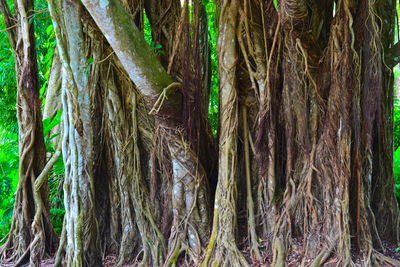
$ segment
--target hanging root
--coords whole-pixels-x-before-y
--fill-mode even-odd
[[[225,0],[221,7],[220,22],[227,26],[220,31],[218,42],[218,50],[220,78],[220,97],[221,101],[220,106],[220,124],[221,128],[219,144],[219,163],[218,182],[215,196],[213,226],[211,235],[211,239],[206,250],[206,254],[201,266],[249,266],[246,260],[237,247],[237,203],[238,195],[237,191],[238,175],[237,171],[238,157],[237,153],[238,129],[239,122],[238,115],[238,97],[236,80],[237,40],[237,18],[240,2],[236,0]]]
[[[30,261],[31,265],[38,264],[44,253],[46,244],[46,235],[43,223],[43,219],[49,221],[48,214],[45,214],[45,205],[41,195],[42,186],[47,180],[49,174],[61,154],[61,142],[58,142],[58,146],[56,149],[56,151],[47,163],[43,169],[41,173],[35,181],[32,177],[33,191],[33,195],[35,203],[36,209],[33,221],[31,226],[31,230],[34,235],[34,238],[30,246],[31,253],[30,256]]]
[[[121,202],[121,222],[123,230],[119,250],[119,260],[118,265],[122,265],[130,262],[134,259],[134,254],[141,254],[141,265],[145,266],[150,265],[161,266],[166,253],[164,237],[159,228],[156,222],[156,215],[148,191],[147,185],[142,174],[140,142],[138,115],[147,116],[147,111],[140,115],[136,89],[137,88],[133,88],[129,80],[115,78],[122,73],[117,69],[108,70],[108,74],[102,82],[106,92],[106,130],[112,141],[111,150],[111,159],[113,166],[115,166],[117,188]],[[119,79],[123,84],[123,88],[132,88],[127,92],[120,90]],[[142,253],[138,253],[137,238],[141,241],[140,248]],[[162,105],[161,95],[157,102],[155,106]],[[165,89],[162,97],[166,97],[167,89]],[[130,124],[125,123],[128,120],[132,120]],[[149,138],[152,139],[151,133]]]
[[[224,205],[216,200],[214,209],[213,230],[211,234],[210,240],[205,253],[205,257],[202,263],[201,262],[201,267],[214,266],[250,266],[237,247],[236,243],[236,239],[233,233],[232,216],[236,218],[236,214],[232,213],[231,214],[232,210],[228,209],[224,209]],[[220,188],[217,187],[216,195],[219,195]]]
[[[63,225],[60,239],[59,244],[56,255],[55,260],[54,266],[57,267],[61,267],[62,265],[62,261],[65,255],[66,251],[67,240],[66,225],[66,218],[64,217],[63,221]]]
[[[272,266],[277,267],[283,267],[285,266],[286,258],[286,250],[283,242],[280,238],[276,238],[273,243],[273,259]]]
[[[322,250],[318,256],[314,259],[310,266],[311,267],[318,267],[323,265],[328,259],[332,253],[332,251],[330,250]]]
[[[400,266],[400,261],[390,258],[376,251],[374,251],[371,256],[371,260],[372,266],[377,267],[381,267],[379,266],[386,267],[396,267]]]
[[[160,110],[165,100],[166,99],[168,98],[168,94],[171,94],[171,92],[169,92],[170,89],[177,88],[181,87],[181,84],[177,82],[173,82],[165,88],[163,90],[160,94],[160,95],[156,101],[152,109],[150,110],[149,115],[157,114]]]
[[[164,245],[165,243],[163,235],[155,222],[155,216],[152,211],[150,203],[151,201],[141,173],[141,169],[140,152],[138,144],[139,143],[137,111],[137,98],[135,92],[132,95],[132,123],[133,127],[132,134],[134,144],[133,145],[134,157],[133,155],[134,168],[132,186],[132,197],[136,213],[136,223],[142,237],[142,242],[144,249],[145,255],[150,254],[153,265],[161,266],[165,253],[165,249]],[[144,257],[142,264],[147,265],[146,257]]]
[[[46,239],[44,224],[49,224],[49,219],[44,213],[44,205],[39,187],[37,192],[35,186],[36,176],[34,172],[35,167],[34,164],[39,164],[39,157],[40,153],[35,154],[36,143],[37,141],[35,119],[30,117],[30,125],[26,125],[27,121],[21,121],[20,124],[26,126],[25,131],[20,133],[21,143],[19,181],[15,202],[12,224],[7,242],[0,248],[1,261],[10,262],[15,262],[19,265],[25,264],[29,259],[30,254],[32,266],[38,266],[39,262],[46,252],[46,242],[52,242],[51,238],[53,234],[50,229],[49,235],[49,239]],[[31,201],[35,204],[36,212],[35,216],[40,214],[40,219],[39,223],[32,223],[32,230],[29,224],[32,219],[31,210]],[[52,167],[51,162],[42,171],[38,178],[42,179],[47,177],[48,169]],[[22,107],[28,105],[29,100],[26,99],[26,93],[20,91]],[[27,186],[29,183],[32,187],[32,190],[28,190]],[[33,196],[29,193],[33,190]],[[42,180],[41,185],[45,182]]]
[[[251,187],[252,188],[250,168],[251,168],[250,163],[249,135],[249,132],[247,118],[247,108],[244,104],[242,108],[243,125],[244,145],[245,161],[246,183],[246,193],[247,199],[246,199],[248,218],[248,224],[250,240],[250,245],[252,253],[254,253],[255,257],[258,261],[262,261],[261,255],[259,250],[259,246],[257,238],[255,218],[254,209],[254,204]]]
[[[164,266],[168,266],[175,265],[181,252],[186,251],[191,261],[196,263],[199,259],[203,247],[208,238],[210,220],[208,211],[209,201],[207,194],[207,182],[205,172],[196,156],[184,139],[181,133],[178,130],[177,134],[171,135],[171,133],[166,132],[172,165],[173,171],[172,203],[173,213],[173,222],[169,242],[167,259]],[[180,139],[175,137],[180,135]]]

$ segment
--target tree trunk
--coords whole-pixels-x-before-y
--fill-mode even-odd
[[[239,264],[243,266],[248,264],[237,248],[236,234],[237,220],[236,206],[237,204],[237,181],[238,177],[237,170],[238,157],[237,152],[238,124],[238,94],[236,86],[236,71],[235,66],[237,58],[236,37],[237,18],[239,2],[227,0],[222,3],[220,18],[220,22],[224,25],[223,29],[220,33],[218,41],[218,53],[220,65],[219,73],[220,75],[220,121],[221,128],[219,144],[219,160],[218,181],[215,198],[213,225],[211,236],[203,264],[204,266],[218,264],[216,265]]]
[[[60,264],[60,260],[65,253],[64,265],[69,266],[101,266],[101,262],[98,223],[95,215],[96,209],[95,202],[94,157],[96,152],[94,142],[94,123],[92,115],[96,84],[91,82],[96,80],[95,69],[91,74],[92,81],[88,79],[88,52],[95,56],[99,52],[99,48],[94,46],[88,46],[92,43],[87,43],[81,19],[83,9],[78,1],[68,1],[60,2],[55,5],[53,1],[49,1],[51,14],[53,18],[57,38],[60,57],[63,64],[62,73],[62,92],[61,96],[63,109],[63,139],[62,148],[65,167],[64,190],[65,217],[62,236],[57,255],[56,265]]]
[[[7,27],[14,27],[9,32],[9,39],[15,55],[17,79],[17,115],[19,130],[19,178],[17,191],[15,197],[15,202],[11,229],[6,243],[0,248],[1,261],[15,261],[17,266],[25,263],[30,260],[31,266],[39,266],[40,260],[51,255],[56,245],[56,237],[50,222],[49,211],[47,181],[38,182],[38,178],[44,169],[46,161],[46,152],[44,141],[42,125],[41,104],[39,97],[39,90],[38,71],[33,23],[27,19],[33,14],[33,1],[17,1],[15,7],[17,16],[13,17],[6,2],[2,0],[0,6]]]
[[[397,265],[382,255],[382,239],[398,243],[399,211],[393,192],[392,161],[391,109],[393,76],[386,67],[383,55],[392,47],[394,16],[394,1],[341,0],[335,1],[285,0],[275,6],[274,1],[220,0],[218,47],[220,95],[219,155],[217,160],[213,138],[206,118],[209,93],[209,55],[204,7],[201,1],[146,1],[92,0],[51,2],[50,9],[56,31],[63,75],[62,94],[64,114],[63,152],[66,169],[65,194],[66,217],[56,265],[100,266],[102,254],[117,254],[119,265],[140,260],[143,265],[168,266],[189,262],[193,265],[239,265],[262,264],[264,249],[273,254],[272,266],[285,266],[288,253],[295,253],[294,241],[302,242],[304,253],[300,265],[320,266],[332,257],[341,266],[353,266],[353,250],[362,256],[366,265]],[[141,25],[144,11],[148,15],[155,44],[161,44],[165,54],[156,56],[144,39]],[[218,179],[216,190],[209,186],[217,175]],[[210,201],[214,198],[214,213],[211,221]],[[244,247],[250,246],[250,255],[242,254]]]
[[[174,92],[180,85],[172,80],[159,64],[148,48],[128,11],[115,2],[110,4],[112,8],[111,19],[110,23],[99,23],[100,30],[109,29],[111,34],[106,36],[121,62],[127,73],[138,88],[147,106],[145,110],[141,107],[142,97],[138,102],[135,90],[128,81],[118,82],[114,75],[127,75],[120,68],[120,64],[114,56],[105,54],[106,49],[93,54],[93,65],[86,65],[88,57],[76,51],[93,51],[98,46],[107,47],[104,39],[96,38],[90,20],[85,20],[83,28],[78,22],[80,6],[76,3],[65,2],[56,5],[50,0],[50,8],[55,25],[60,51],[64,65],[63,69],[65,81],[73,81],[63,85],[64,95],[64,109],[72,110],[72,114],[64,116],[69,130],[76,134],[64,132],[64,160],[66,167],[65,193],[66,215],[62,239],[56,263],[87,265],[98,259],[99,249],[96,236],[100,228],[100,240],[112,238],[109,233],[117,233],[116,242],[103,241],[101,250],[108,250],[106,243],[110,244],[119,251],[119,264],[132,261],[134,255],[141,247],[144,253],[141,257],[143,264],[161,265],[165,262],[174,265],[182,251],[186,251],[193,261],[197,261],[203,247],[207,241],[209,220],[207,182],[206,173],[185,139],[186,134],[181,131],[182,124],[181,113],[181,94]],[[87,183],[91,184],[99,179],[101,169],[98,158],[92,156],[100,153],[84,154],[73,157],[75,150],[84,152],[93,151],[93,144],[85,144],[85,149],[80,149],[79,144],[85,140],[85,124],[89,135],[93,132],[91,122],[103,109],[106,113],[103,123],[105,131],[99,134],[111,140],[111,148],[104,149],[112,177],[108,187],[118,190],[118,197],[94,197],[104,186],[96,182],[90,186],[81,185],[83,173],[79,181],[72,160],[76,158],[86,164],[90,170],[85,170]],[[74,194],[80,196],[86,195],[88,199],[96,198],[100,203],[109,203],[113,209],[109,214],[102,211],[100,217],[113,222],[111,227],[105,226],[106,222],[98,220],[91,215],[94,205],[85,204],[85,198],[73,198]],[[155,114],[157,131],[162,137],[153,136],[137,122],[149,119],[144,116],[150,109],[150,114]],[[77,231],[69,227],[80,227],[80,214],[87,213],[84,225],[93,225],[88,236],[69,235]],[[170,173],[173,181],[163,181],[163,185],[158,189],[151,188],[159,168],[164,177]],[[94,95],[92,87],[96,86],[105,92],[105,103],[98,103],[88,96]],[[84,3],[95,19],[108,6],[92,5],[89,1]],[[147,172],[149,166],[143,167],[141,155],[158,154],[151,162],[156,171]],[[152,196],[155,190],[160,190],[160,203],[149,204],[148,191]],[[134,30],[127,35],[114,25],[122,25],[120,19]],[[74,32],[63,34],[70,30],[65,27],[67,20],[69,25],[74,25],[85,33],[78,35]],[[91,48],[83,46],[85,38],[91,39]],[[174,214],[172,222],[164,224],[168,214]],[[143,140],[150,137],[151,142],[157,142],[149,147]],[[91,85],[86,89],[73,89],[87,83]],[[168,209],[161,213],[156,209],[161,205]],[[80,92],[88,100],[80,103]],[[121,207],[114,207],[114,201],[121,201]],[[119,89],[120,85],[130,89],[124,92]],[[84,195],[74,192],[81,192],[79,188],[86,188]],[[168,240],[168,249],[164,249],[166,236]],[[113,64],[103,68],[102,62]],[[93,118],[84,118],[88,114],[94,114]],[[64,17],[60,16],[59,10],[64,10]],[[149,125],[151,131],[155,131],[154,126]],[[163,223],[157,223],[157,218],[161,219]],[[127,118],[133,124],[126,124]],[[64,36],[68,36],[69,40],[64,40]],[[154,63],[148,66],[147,61]],[[83,71],[84,64],[88,69]],[[137,71],[143,74],[138,77]],[[136,233],[139,229],[141,236]]]

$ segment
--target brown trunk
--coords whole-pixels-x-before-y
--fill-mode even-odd
[[[220,23],[225,26],[219,35],[218,42],[218,55],[220,64],[219,68],[220,78],[220,123],[221,127],[219,145],[219,158],[218,181],[215,197],[214,210],[213,227],[210,240],[202,266],[226,264],[246,266],[247,262],[238,249],[236,236],[237,232],[237,196],[238,174],[236,169],[238,164],[237,145],[239,116],[238,111],[238,96],[236,74],[237,52],[236,31],[239,2],[235,0],[226,0],[221,3]]]
[[[37,179],[44,169],[46,161],[46,150],[44,144],[42,124],[41,105],[39,94],[38,68],[36,60],[36,50],[33,24],[27,20],[33,12],[33,1],[17,1],[15,6],[17,15],[13,18],[5,0],[1,1],[0,5],[7,27],[13,27],[16,20],[18,27],[9,31],[9,39],[15,54],[17,78],[17,116],[19,128],[19,179],[16,195],[11,229],[7,241],[0,249],[2,261],[15,261],[18,265],[26,263],[30,259],[30,263],[34,266],[39,266],[40,260],[48,256],[54,251],[56,240],[55,234],[50,223],[47,181],[37,184]]]
[[[392,160],[390,108],[392,79],[391,72],[386,69],[382,56],[390,47],[392,39],[381,38],[392,34],[381,24],[380,15],[390,21],[393,15],[384,11],[383,6],[394,7],[386,1],[346,0],[333,1],[289,0],[279,1],[279,8],[275,8],[274,1],[236,0],[220,1],[218,50],[220,83],[220,115],[218,171],[218,184],[216,188],[212,232],[210,237],[209,199],[214,193],[207,183],[207,178],[216,176],[213,139],[206,119],[209,87],[209,59],[207,43],[206,19],[201,1],[146,1],[145,1],[101,1],[83,0],[87,13],[65,13],[64,18],[84,33],[73,41],[74,33],[61,24],[66,33],[67,61],[71,66],[63,69],[75,83],[66,92],[65,108],[71,112],[65,125],[76,130],[75,136],[65,132],[67,181],[87,189],[83,195],[91,200],[66,198],[67,205],[82,205],[89,228],[86,236],[74,236],[86,246],[84,255],[75,262],[80,265],[99,263],[99,252],[119,254],[119,265],[141,259],[142,264],[158,266],[179,264],[189,257],[191,264],[245,265],[263,261],[262,243],[273,255],[273,266],[285,266],[288,253],[296,252],[293,240],[303,242],[304,254],[301,260],[303,265],[319,266],[333,256],[340,266],[353,265],[351,252],[356,249],[368,266],[378,263],[396,265],[376,251],[382,249],[382,239],[398,241],[398,208],[394,198],[391,165],[384,163]],[[155,44],[161,43],[165,54],[157,56],[145,42],[140,25],[144,8],[149,18]],[[89,166],[79,181],[71,168],[74,144],[81,153],[76,157]],[[81,247],[66,242],[68,264]],[[65,237],[71,226],[81,222],[67,211]],[[251,258],[244,258],[239,244],[251,245]],[[94,59],[87,72],[87,81],[78,66],[86,66],[88,57]],[[84,144],[85,136],[101,140],[94,143]],[[84,9],[76,2],[64,1],[65,5],[75,5],[76,10]],[[88,108],[78,97],[90,99]],[[91,204],[93,198],[98,206],[102,202],[109,210]],[[201,253],[208,241],[203,260]]]

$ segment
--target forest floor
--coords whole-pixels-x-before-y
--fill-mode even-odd
[[[304,250],[303,241],[300,239],[293,240],[292,248],[289,252],[287,258],[287,267],[294,267],[301,266],[302,261],[304,256]],[[246,257],[249,262],[252,262],[251,266],[260,267],[267,267],[271,265],[272,261],[272,253],[265,250],[261,250],[263,261],[259,262],[251,258],[250,253],[250,248],[246,248],[245,250],[241,250]],[[395,252],[397,246],[390,244],[384,241],[383,244],[385,251],[384,255],[395,260],[400,261],[400,252]],[[337,267],[338,258],[334,254],[321,266],[328,267]],[[362,256],[356,252],[352,253],[355,266],[360,267],[364,266]],[[313,261],[315,259],[305,259],[305,266],[309,266]]]
[[[300,266],[303,258],[304,250],[302,239],[294,240],[293,248],[290,252],[288,256],[287,267],[295,267]],[[251,257],[250,252],[250,248],[246,248],[242,250],[243,255],[247,258],[248,262],[252,262],[251,266],[258,267],[267,267],[271,265],[272,259],[272,254],[266,250],[261,250],[263,261],[257,261]],[[393,259],[400,261],[400,252],[395,252],[396,246],[383,241],[384,248],[386,252],[384,255]],[[110,255],[105,258],[103,263],[105,267],[112,267],[117,266],[118,259],[116,255]],[[321,266],[328,267],[332,267],[336,266],[337,262],[337,258],[333,255]],[[353,260],[356,266],[363,266],[362,257],[355,252],[353,255]],[[54,258],[43,260],[40,266],[43,267],[54,267]],[[186,267],[193,266],[185,262],[185,259],[181,259],[179,266]],[[124,265],[121,267],[135,267],[139,266],[139,263],[133,263],[128,265]],[[12,262],[8,264],[0,264],[0,267],[10,267],[14,266]],[[311,263],[313,259],[308,259],[310,260],[306,260],[306,267]],[[29,266],[28,264],[24,266]]]
[[[290,252],[288,256],[287,267],[294,267],[301,266],[302,258],[303,260],[304,250],[302,239],[298,239],[294,241],[293,248]],[[263,260],[262,262],[257,261],[251,257],[250,252],[250,248],[246,247],[241,251],[248,261],[252,263],[250,266],[255,267],[269,267],[272,262],[272,254],[265,249],[263,250],[261,249]],[[400,252],[395,252],[396,246],[383,241],[383,244],[385,251],[384,255],[393,259],[400,261]],[[117,266],[117,256],[107,256],[104,262],[104,267],[112,267]],[[355,266],[359,267],[364,266],[362,256],[356,253],[353,253],[353,259]],[[328,267],[335,267],[337,263],[338,259],[333,255],[321,266]],[[189,267],[194,265],[187,264],[183,258],[178,266]],[[124,267],[135,267],[140,265],[137,262],[136,264],[124,265]],[[310,259],[306,261],[305,266],[309,266],[313,259]]]

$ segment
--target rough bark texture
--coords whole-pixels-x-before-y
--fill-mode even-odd
[[[195,136],[187,141],[182,122],[182,95],[179,91],[181,84],[174,82],[150,51],[134,21],[135,2],[122,5],[117,1],[106,5],[84,2],[100,29],[96,27],[78,3],[67,1],[56,4],[50,0],[51,12],[56,28],[64,75],[68,75],[65,80],[71,82],[63,85],[65,107],[73,113],[63,119],[69,121],[68,127],[74,134],[64,132],[64,162],[66,166],[65,194],[66,214],[62,239],[57,258],[57,264],[91,265],[98,259],[100,250],[106,253],[118,253],[120,265],[139,258],[143,264],[159,265],[176,263],[183,250],[193,261],[197,261],[208,238],[209,212],[209,199],[206,172],[191,147],[198,149],[201,144],[209,144]],[[202,125],[210,129],[205,119],[208,100],[197,106],[202,113],[197,114],[197,110],[188,110],[189,115],[193,113],[198,135],[209,136],[209,132],[200,130]],[[197,94],[209,89],[208,78],[200,76],[197,84],[188,84],[187,88]],[[75,156],[85,167],[85,179],[75,173],[72,160]],[[91,228],[86,231],[87,236],[76,235],[80,213],[86,220],[83,225]],[[96,148],[86,140],[96,132],[99,139]],[[198,44],[198,53],[192,58],[209,61]],[[106,9],[111,20],[95,20]],[[92,200],[101,205],[109,205],[109,212],[95,206]],[[81,188],[86,188],[85,195],[79,194],[78,200],[73,197]],[[67,23],[82,31],[77,33],[66,28]],[[93,65],[86,64],[88,58],[93,58]],[[94,88],[101,92],[101,97],[97,98]],[[99,30],[110,33],[102,37]],[[84,18],[83,24],[76,19],[80,16]],[[108,172],[100,166],[107,163]],[[116,54],[116,58],[108,45],[106,39]],[[96,216],[91,215],[92,210],[98,211]],[[199,42],[200,35],[192,42]],[[115,27],[126,24],[126,28]],[[156,200],[152,204],[149,196]],[[106,197],[96,196],[105,193]],[[159,176],[163,178],[158,185]],[[200,32],[200,21],[197,26]],[[134,31],[123,31],[130,28]],[[155,199],[155,193],[160,195]]]
[[[57,38],[60,57],[63,64],[62,75],[62,93],[61,97],[63,108],[63,139],[62,148],[65,167],[64,190],[65,215],[63,231],[57,255],[56,265],[61,264],[61,258],[65,254],[63,263],[67,266],[97,266],[101,265],[99,234],[98,223],[95,214],[96,209],[95,200],[94,160],[95,154],[95,123],[92,116],[93,112],[96,83],[91,83],[99,77],[94,69],[89,80],[87,73],[88,52],[95,56],[99,52],[97,47],[91,47],[91,42],[87,42],[81,19],[82,14],[82,5],[77,1],[70,1],[58,2],[56,6],[53,1],[49,1],[51,14],[53,18]]]
[[[179,67],[182,62],[182,57],[178,54],[178,49],[181,43],[172,41],[179,38],[183,33],[183,26],[180,22],[183,18],[183,16],[188,13],[186,9],[181,9],[181,0],[168,0],[164,1],[150,0],[148,1],[144,1],[145,10],[150,22],[152,30],[153,41],[155,45],[161,44],[163,53],[160,57],[161,64],[173,75],[176,75],[183,71]]]
[[[385,70],[379,38],[382,33],[378,16],[391,16],[381,11],[380,2],[348,0],[338,1],[335,12],[332,0],[319,5],[311,1],[282,1],[277,9],[271,1],[220,1],[220,10],[218,51],[219,55],[220,95],[219,164],[212,233],[208,240],[207,199],[212,191],[206,185],[206,175],[212,176],[215,169],[206,161],[213,153],[212,139],[207,135],[205,117],[208,85],[207,68],[207,48],[203,46],[202,4],[195,2],[192,14],[188,3],[147,1],[144,6],[152,27],[153,41],[161,44],[165,50],[159,61],[144,41],[135,21],[137,3],[125,3],[125,8],[117,0],[97,2],[86,0],[84,4],[120,61],[123,69],[137,88],[137,93],[119,91],[115,77],[119,71],[108,71],[107,81],[102,86],[105,92],[108,127],[117,129],[107,133],[111,141],[107,158],[115,170],[108,175],[118,177],[110,184],[118,189],[119,195],[108,202],[121,201],[121,207],[111,208],[119,211],[124,229],[120,234],[123,246],[119,249],[120,263],[131,260],[128,256],[140,247],[144,249],[143,262],[175,264],[184,249],[195,263],[208,241],[203,264],[249,264],[238,249],[238,213],[245,209],[250,248],[256,260],[261,260],[259,237],[265,239],[274,256],[273,265],[283,266],[293,238],[303,238],[305,251],[303,264],[313,259],[315,265],[322,264],[336,251],[338,260],[343,266],[352,264],[351,248],[359,249],[368,264],[386,260],[375,250],[381,248],[381,238],[397,237],[398,211],[392,191],[393,182],[382,182],[381,173],[388,178],[390,167],[379,165],[380,160],[372,156],[391,154],[380,150],[390,141],[387,104],[390,98],[383,88],[389,88],[390,79]],[[140,131],[141,123],[133,117],[135,106],[130,99],[139,99],[155,118],[153,129],[159,137],[147,134],[153,145],[140,145],[146,132]],[[145,196],[146,192],[161,194],[156,204],[148,207],[136,195]],[[384,196],[390,209],[381,210],[377,205],[379,192],[390,192],[391,197]],[[391,221],[391,230],[383,230],[375,218],[378,212]],[[150,164],[143,168],[142,159],[134,151],[143,151]],[[156,249],[146,248],[146,240],[157,242]],[[122,122],[133,119],[138,126],[128,127]],[[173,214],[173,221],[164,221],[166,214]],[[161,224],[152,224],[152,218],[161,219]],[[171,42],[172,35],[179,39],[184,42]],[[141,166],[132,172],[126,166]],[[138,137],[132,143],[128,141],[131,135]],[[383,191],[377,190],[378,186],[387,186]],[[160,207],[167,208],[161,213],[156,210]],[[143,235],[138,241],[136,230]],[[160,187],[153,184],[161,178]],[[374,64],[365,64],[372,58]],[[204,67],[195,67],[199,61]],[[117,229],[119,223],[112,217]]]
[[[213,227],[209,244],[206,251],[206,256],[203,264],[204,266],[217,264],[228,265],[234,264],[247,265],[246,261],[238,249],[236,237],[237,221],[236,205],[237,199],[237,181],[238,177],[237,170],[238,159],[237,146],[239,116],[238,111],[238,94],[236,84],[236,70],[235,66],[237,62],[236,39],[237,16],[238,14],[239,2],[234,0],[232,1],[227,0],[222,3],[220,21],[224,26],[219,35],[218,43],[220,83],[220,122],[221,128],[219,144],[219,160],[218,181],[215,198],[214,210]]]
[[[38,67],[36,60],[36,50],[33,23],[27,19],[33,14],[33,1],[24,1],[20,0],[15,3],[16,16],[12,15],[5,0],[0,2],[0,9],[5,19],[5,24],[9,29],[9,39],[15,55],[17,79],[17,117],[19,129],[19,177],[16,195],[11,228],[7,241],[0,249],[0,261],[14,261],[18,265],[24,264],[29,261],[32,266],[39,266],[40,260],[51,255],[54,250],[57,241],[51,225],[49,216],[48,191],[47,182],[37,183],[37,179],[44,169],[46,161],[46,150],[44,144],[42,123],[41,104],[39,97]]]
[[[75,266],[100,266],[103,255],[117,255],[119,265],[136,262],[149,266],[202,265],[240,266],[265,264],[264,253],[272,253],[272,266],[285,266],[288,254],[296,249],[295,242],[301,241],[304,249],[302,265],[321,266],[331,258],[340,266],[353,266],[353,251],[361,256],[366,266],[397,266],[397,262],[384,257],[382,241],[399,242],[399,212],[395,197],[392,170],[392,124],[393,76],[386,56],[392,52],[395,0],[340,0],[336,1],[286,0],[275,6],[273,0],[222,0],[218,2],[219,22],[218,44],[220,113],[218,157],[207,119],[210,84],[210,61],[206,13],[203,1],[82,0],[49,1],[50,11],[56,31],[58,50],[62,65],[63,140],[62,147],[65,170],[64,192],[66,212],[56,265]],[[149,18],[154,45],[161,44],[163,53],[157,55],[142,37],[144,11]],[[250,255],[241,253],[248,246]],[[3,14],[10,13],[1,5]],[[213,218],[210,212],[214,199]],[[9,31],[10,37],[18,33]]]
[[[61,76],[62,64],[58,53],[56,49],[53,59],[46,93],[44,110],[43,111],[43,119],[52,119],[61,108]]]

